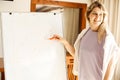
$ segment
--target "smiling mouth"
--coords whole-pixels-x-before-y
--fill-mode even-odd
[[[94,23],[96,24],[100,24],[100,21],[95,21]]]

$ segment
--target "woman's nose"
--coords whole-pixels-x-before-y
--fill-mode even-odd
[[[95,21],[99,21],[100,20],[100,16],[98,14],[97,16],[96,14]]]

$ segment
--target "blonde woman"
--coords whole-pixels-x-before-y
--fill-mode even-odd
[[[57,40],[64,44],[64,45],[66,49],[74,58],[73,73],[76,75],[78,75],[78,80],[112,80],[112,76],[114,71],[114,65],[115,65],[117,60],[116,56],[119,49],[115,41],[113,36],[109,30],[107,28],[106,15],[106,11],[103,5],[97,1],[96,1],[92,3],[88,8],[86,16],[88,20],[89,24],[89,27],[86,27],[78,36],[76,41],[74,45],[74,47],[69,44],[66,40],[58,35],[55,35],[51,38],[49,39],[53,40]]]

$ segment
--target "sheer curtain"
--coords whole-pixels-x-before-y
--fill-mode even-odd
[[[63,27],[64,33],[64,37],[67,41],[73,45],[74,45],[74,43],[79,32],[79,24],[78,26],[79,20],[79,9],[71,8],[65,8],[63,14],[64,18],[63,16]]]
[[[110,1],[105,0],[102,2],[104,2],[106,9],[107,7],[108,13],[108,17],[109,19],[108,20],[109,26],[118,44],[120,47],[120,15],[119,17],[120,9],[120,1],[118,0],[108,0]]]
[[[120,9],[120,0],[97,0],[101,2],[105,5],[105,6],[108,12],[108,21],[109,27],[115,38],[115,39],[119,46],[120,46],[120,15],[119,17]]]

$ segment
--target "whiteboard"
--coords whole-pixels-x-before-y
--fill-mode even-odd
[[[2,32],[4,59],[5,72],[5,76],[6,80],[67,80],[66,70],[65,55],[66,57],[63,45],[57,41],[47,39],[49,38],[54,34],[58,34],[62,36],[63,36],[62,27],[62,14],[44,13],[1,13],[2,21]]]

